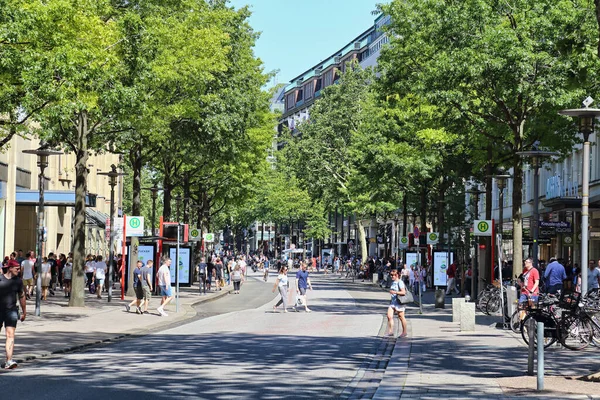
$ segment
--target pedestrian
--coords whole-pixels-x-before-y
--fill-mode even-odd
[[[158,282],[162,298],[161,303],[157,310],[161,316],[168,316],[164,309],[169,303],[172,299],[171,276],[170,269],[169,269],[172,261],[170,257],[165,257],[161,266],[158,272]]]
[[[62,281],[64,285],[64,291],[65,297],[70,297],[71,289],[72,275],[73,269],[72,258],[69,258],[66,262],[66,263],[62,271]]]
[[[388,327],[387,336],[394,336],[394,314],[397,314],[402,327],[402,333],[399,337],[407,337],[407,325],[405,317],[405,308],[403,304],[401,304],[399,297],[406,295],[406,288],[403,281],[399,278],[398,270],[394,269],[390,273],[392,284],[390,288],[391,301],[387,311]]]
[[[86,285],[89,291],[90,285],[91,285],[94,272],[94,262],[95,264],[94,258],[91,254],[87,254],[84,270],[86,277]]]
[[[218,256],[215,263],[216,277],[216,286],[218,290],[222,290],[223,285],[224,287],[223,271],[224,267],[222,262]]]
[[[307,265],[304,261],[301,265],[300,270],[296,274],[296,291],[298,296],[300,296],[306,312],[312,312],[308,307],[307,303],[307,299],[306,292],[309,287],[311,291],[313,290],[311,282],[309,277],[309,273],[307,270]]]
[[[215,274],[214,269],[214,264],[211,257],[211,260],[207,262],[207,279],[206,281],[207,285],[207,289],[210,293],[211,290],[213,278],[214,274]]]
[[[58,264],[58,284],[60,285],[61,289],[64,289],[63,272],[64,268],[66,265],[67,261],[67,257],[63,254],[61,253],[57,262]]]
[[[4,365],[4,369],[12,369],[17,367],[17,363],[13,359],[13,353],[17,320],[25,321],[26,315],[26,299],[23,282],[19,275],[20,264],[15,260],[10,260],[7,264],[7,269],[5,273],[0,273],[0,331],[4,325],[6,340],[5,348],[6,354],[6,361]],[[21,308],[21,314],[20,319],[17,303],[18,298]]]
[[[269,269],[269,260],[267,257],[264,262],[263,274],[263,278],[264,282],[266,282],[268,281]],[[314,258],[313,259],[314,261]]]
[[[544,278],[546,282],[546,292],[550,294],[556,294],[562,289],[563,283],[567,278],[565,268],[555,257],[551,257],[547,266],[544,273]]]
[[[102,256],[97,256],[97,260],[94,264],[94,269],[93,276],[96,286],[96,290],[97,298],[102,298],[101,294],[104,288],[105,279],[106,275],[107,267],[106,263],[103,260]]]
[[[48,261],[48,257],[43,257],[43,261],[41,265],[41,284],[42,288],[41,299],[45,301],[47,298],[49,287],[51,284],[52,277],[51,274],[51,265]]]
[[[339,273],[340,271],[340,266],[341,262],[339,257],[336,256],[334,260],[334,271],[335,273]]]
[[[20,263],[21,268],[21,276],[25,289],[26,299],[29,299],[33,292],[34,285],[35,265],[35,252],[28,252],[25,259]],[[18,252],[22,254],[22,250]]]
[[[525,267],[524,272],[521,277],[522,285],[519,301],[520,305],[526,303],[530,300],[535,303],[537,303],[539,295],[539,286],[540,278],[539,271],[533,267],[533,261],[531,258],[527,258],[524,263]]]
[[[453,263],[451,263],[447,270],[447,275],[448,279],[447,284],[446,295],[451,295],[452,290],[454,290],[457,295],[460,294],[460,293],[456,286],[456,282],[455,279],[457,271],[456,265],[453,261]]]
[[[595,266],[594,264],[591,264],[588,273],[588,291],[592,290],[593,289],[598,289],[600,286],[600,268]],[[600,265],[600,258],[598,261],[598,265]]]
[[[202,293],[206,294],[206,291],[207,265],[205,261],[205,257],[202,257],[197,267],[199,286],[199,292]]]
[[[234,289],[234,294],[239,294],[242,281],[244,280],[244,277],[241,271],[241,267],[238,263],[234,268],[231,274],[231,278],[233,283]]]
[[[52,296],[54,296],[54,290],[58,284],[58,263],[53,252],[49,252],[47,259],[47,262],[50,264],[51,280],[49,287],[49,291]]]
[[[141,270],[141,282],[143,294],[143,302],[144,306],[141,314],[148,314],[148,308],[151,297],[152,289],[153,286],[152,281],[152,276],[153,260],[147,260],[146,264]]]
[[[472,279],[472,267],[469,263],[466,273],[465,271],[465,292],[469,294],[471,293]]]
[[[276,311],[279,305],[283,304],[284,313],[287,313],[288,289],[289,284],[287,275],[288,267],[285,266],[280,268],[279,274],[275,282],[272,292],[275,292],[275,289],[278,289],[281,296],[281,299],[273,306],[273,310]]]
[[[135,310],[136,314],[143,314],[141,307],[140,307],[144,297],[142,286],[142,274],[143,262],[139,259],[133,272],[133,285],[136,298],[130,303],[125,306],[127,312],[130,312],[131,307],[135,306],[136,308]]]

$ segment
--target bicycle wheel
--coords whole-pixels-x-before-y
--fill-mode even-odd
[[[532,320],[534,324],[534,343],[537,347],[537,322],[532,315],[527,315],[521,323],[521,334],[524,341],[529,346],[529,328],[528,330],[529,321]],[[552,334],[552,330],[556,330],[556,326],[547,326],[545,322],[544,333],[544,348],[547,348],[557,341],[556,335]]]
[[[521,310],[516,309],[512,316],[511,315],[510,326],[511,330],[516,333],[519,333],[521,329]]]
[[[587,316],[580,317],[570,316],[565,316],[559,323],[558,335],[561,343],[567,348],[573,350],[581,350],[587,347],[592,340],[593,332],[593,327]]]
[[[500,310],[500,296],[496,294],[494,294],[489,298],[484,307],[485,312],[489,315],[496,313]]]
[[[491,295],[491,292],[487,291],[480,293],[480,294],[477,299],[476,308],[480,311],[484,312],[484,307],[488,300]]]
[[[600,319],[597,313],[596,315],[592,315],[591,318],[592,319],[591,323],[593,327],[593,331],[591,343],[593,345],[596,347],[600,347]],[[596,324],[592,323],[595,322]]]

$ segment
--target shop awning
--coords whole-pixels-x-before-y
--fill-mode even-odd
[[[44,206],[68,206],[75,207],[75,191],[66,191],[48,190],[44,192]],[[39,204],[39,191],[35,190],[17,189],[16,194],[16,205],[28,205],[35,206]],[[96,194],[88,194],[86,197],[86,206],[91,207],[96,207]]]

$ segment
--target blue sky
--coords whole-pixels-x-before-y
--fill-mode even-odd
[[[255,54],[263,60],[266,72],[277,69],[280,71],[276,78],[279,83],[285,83],[332,54],[368,28],[373,24],[375,17],[371,12],[376,9],[376,3],[387,2],[383,0],[229,0],[235,9],[248,4],[253,12],[250,22],[254,29],[261,32],[261,36],[256,45]]]

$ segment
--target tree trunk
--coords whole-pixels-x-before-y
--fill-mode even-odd
[[[184,192],[183,207],[183,223],[188,225],[189,221],[188,210],[189,204],[189,200],[191,195],[190,192],[190,187],[189,180],[190,182],[189,172],[184,173],[184,183],[183,188]]]
[[[407,210],[408,202],[407,195],[408,194],[404,193],[403,200],[403,229],[402,236],[408,236],[407,234],[408,214],[408,208]]]
[[[171,178],[169,174],[165,172],[163,179],[163,219],[167,222],[171,220],[171,215],[172,211],[171,206],[171,200],[172,198],[171,193],[173,186],[171,182]]]
[[[356,222],[358,230],[358,237],[360,242],[361,250],[361,264],[365,264],[367,260],[368,252],[366,238],[365,231],[364,227],[360,218],[357,218]]]
[[[141,216],[141,180],[143,161],[141,147],[140,143],[130,151],[130,157],[133,171],[132,204],[132,212],[133,216]],[[136,237],[131,237],[129,264],[127,272],[127,296],[135,296],[135,293],[133,283],[134,276],[133,275],[134,267],[137,265],[139,252],[139,239]]]
[[[485,185],[486,189],[485,198],[486,203],[485,206],[485,210],[486,220],[492,220],[492,179],[491,177],[494,173],[494,165],[490,162],[486,167]],[[488,283],[492,281],[491,271],[490,262],[494,263],[491,259],[491,237],[485,237],[484,239],[486,247],[485,252],[484,262],[479,264],[479,277],[487,281]],[[492,161],[492,148],[488,146],[488,159]]]
[[[599,28],[599,38],[597,46],[597,54],[599,58],[600,56],[600,0],[594,0],[595,8],[595,12],[597,21]]]
[[[87,167],[88,155],[88,125],[87,112],[84,111],[79,113],[75,128],[77,133],[77,146],[75,172],[76,172],[75,196],[75,203],[73,253],[73,274],[71,296],[69,300],[69,306],[74,307],[82,307],[85,305],[84,286],[85,288],[84,279],[86,224],[85,211],[86,208],[85,199],[87,191],[87,179],[88,171]]]
[[[518,276],[522,272],[523,262],[522,226],[522,192],[523,180],[522,159],[516,152],[522,151],[522,142],[521,133],[523,130],[525,120],[519,126],[519,131],[515,133],[515,153],[513,157],[513,167],[514,171],[513,182],[512,205],[513,239],[513,266],[512,277]]]

